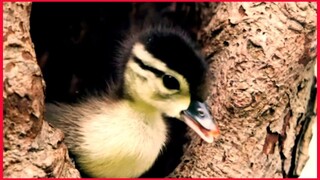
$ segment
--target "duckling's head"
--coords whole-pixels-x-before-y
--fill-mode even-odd
[[[206,93],[204,86],[206,81],[207,69],[207,64],[193,43],[186,34],[179,30],[168,28],[152,28],[141,33],[132,41],[130,53],[127,54],[128,60],[124,69],[124,85],[123,90],[127,96],[133,101],[136,107],[142,109],[148,113],[156,111],[160,111],[164,116],[176,118],[184,121],[199,134],[202,138],[208,142],[212,142],[212,136],[219,133],[216,122],[212,118],[209,108],[205,105]]]

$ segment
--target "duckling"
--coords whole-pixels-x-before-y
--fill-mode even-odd
[[[209,143],[213,142],[213,138],[220,133],[216,122],[213,118],[208,107],[205,102],[206,94],[203,87],[206,83],[207,65],[197,48],[188,36],[181,30],[175,28],[159,27],[151,27],[125,40],[120,49],[121,53],[115,61],[117,65],[115,82],[109,84],[109,90],[104,93],[89,95],[76,104],[53,103],[46,104],[45,118],[54,126],[61,129],[65,134],[65,142],[70,152],[75,156],[75,160],[81,171],[91,177],[110,178],[116,178],[120,177],[127,178],[138,177],[148,170],[153,164],[166,143],[168,130],[166,123],[166,117],[176,118],[183,121],[189,126],[204,140]]]

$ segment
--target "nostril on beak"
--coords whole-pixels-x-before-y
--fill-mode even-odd
[[[205,115],[202,109],[200,108],[197,109],[197,110],[200,116],[202,117],[206,116]]]

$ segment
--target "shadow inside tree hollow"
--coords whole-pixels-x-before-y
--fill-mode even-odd
[[[110,60],[117,56],[116,51],[119,44],[130,30],[151,24],[156,24],[159,22],[165,22],[182,28],[195,39],[197,31],[200,25],[198,12],[196,3],[32,3],[32,8],[30,20],[30,31],[32,40],[34,44],[38,63],[42,71],[46,85],[46,102],[55,101],[74,103],[89,92],[104,91],[106,88],[106,84],[114,75],[114,67]],[[168,121],[170,130],[168,143],[152,168],[141,177],[166,177],[179,164],[183,151],[183,145],[188,141],[185,136],[186,128],[185,124],[177,120],[175,121]]]

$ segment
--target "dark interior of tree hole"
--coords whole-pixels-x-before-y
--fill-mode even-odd
[[[116,55],[119,45],[130,31],[159,23],[170,24],[173,26],[178,26],[186,31],[194,40],[200,24],[198,8],[196,3],[33,3],[31,13],[30,22],[31,26],[30,28],[32,40],[34,44],[38,63],[42,71],[44,79],[46,83],[46,102],[50,101],[74,103],[80,98],[91,92],[103,91],[106,87],[106,82],[112,77],[114,68],[111,61]],[[187,144],[188,140],[185,136],[186,129],[185,125],[178,121],[168,121],[170,130],[169,140],[166,146],[154,165],[143,177],[164,177],[174,170],[179,163],[183,152],[183,144]]]

